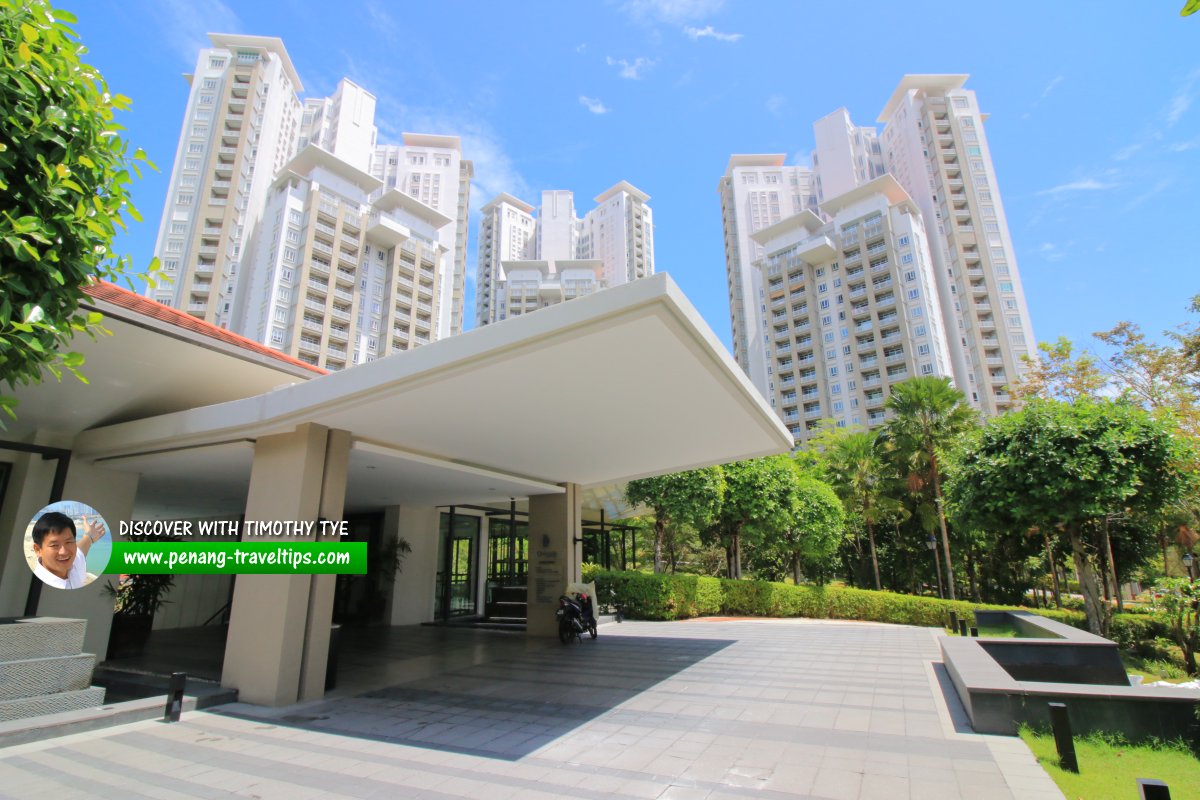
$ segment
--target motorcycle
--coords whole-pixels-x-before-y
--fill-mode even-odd
[[[560,641],[564,644],[574,641],[581,642],[585,632],[594,640],[597,636],[597,624],[593,610],[592,601],[586,593],[580,593],[576,596],[564,594],[559,599],[559,606],[556,612],[556,616]]]

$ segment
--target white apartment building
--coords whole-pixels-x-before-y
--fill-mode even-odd
[[[504,192],[484,206],[478,240],[476,299],[476,322],[481,326],[609,287],[623,284],[654,274],[653,219],[648,195],[623,180],[595,198],[597,206],[581,219],[576,216],[572,192],[564,190],[544,190],[538,209]]]
[[[155,248],[165,279],[146,293],[151,297],[221,327],[229,327],[244,246],[254,231],[274,175],[293,157],[302,117],[302,107],[297,95],[303,87],[280,38],[210,33],[211,48],[200,50],[194,74],[186,76],[190,91]]]
[[[148,296],[314,364],[337,369],[461,332],[471,162],[463,159],[459,137],[404,133],[404,145],[378,144],[374,94],[344,78],[330,97],[300,100],[301,84],[279,38],[213,35],[213,47],[201,52],[189,102],[156,251],[172,283],[147,290]]]
[[[770,334],[766,349],[769,399],[799,444],[823,420],[833,419],[839,425],[879,426],[885,419],[884,403],[893,385],[916,375],[950,376],[951,362],[941,316],[936,279],[921,212],[895,178],[886,174],[821,203],[818,214],[809,209],[758,231],[752,237],[766,254],[754,264],[762,274]]]
[[[906,76],[879,117],[884,130],[855,126],[843,108],[816,122],[812,167],[787,167],[779,154],[733,155],[720,183],[734,355],[763,394],[782,402],[777,393],[774,313],[756,263],[768,254],[757,232],[805,209],[816,212],[827,224],[841,199],[876,183],[883,174],[891,174],[920,212],[936,293],[940,334],[945,340],[950,369],[942,372],[935,358],[931,374],[949,374],[971,404],[987,415],[1001,414],[1012,406],[1004,387],[1020,373],[1020,356],[1030,351],[1034,339],[983,128],[983,121],[973,92],[962,89],[967,76]],[[822,404],[823,416],[853,422],[853,412],[847,417]],[[790,198],[775,188],[787,180],[793,185]],[[811,421],[797,405],[801,420],[787,420],[790,427]],[[937,342],[930,340],[930,355],[937,354]],[[928,335],[935,336],[932,325],[925,325]],[[922,298],[932,295],[922,286]]]
[[[474,174],[472,161],[463,158],[461,137],[432,134],[404,133],[402,145],[379,145],[374,148],[370,169],[371,174],[381,181],[385,190],[398,189],[450,219],[452,223],[438,229],[437,242],[452,252],[452,268],[443,272],[440,296],[449,298],[449,302],[443,303],[438,318],[437,339],[462,333],[465,296],[470,186]]]
[[[787,218],[816,208],[817,199],[813,172],[806,167],[786,166],[784,154],[732,155],[718,186],[721,203],[734,358],[765,397],[772,396],[768,385],[767,352],[771,333],[767,316],[766,296],[761,273],[753,264],[765,255],[764,246],[753,239],[753,234]]]
[[[1013,408],[1007,386],[1022,373],[1021,356],[1036,351],[1036,344],[984,126],[987,115],[981,112],[974,92],[964,88],[967,75],[906,75],[878,117],[884,127],[880,140],[888,167],[921,208],[927,226],[954,363],[955,382],[975,407],[990,417]]]

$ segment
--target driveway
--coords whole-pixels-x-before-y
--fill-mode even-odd
[[[599,639],[571,645],[526,641],[511,634],[466,630],[421,635],[455,655],[445,659],[436,651],[406,654],[422,664],[397,684],[353,695],[343,681],[336,698],[278,710],[237,704],[187,715],[179,724],[141,723],[0,750],[0,796],[222,797],[231,792],[248,797],[605,798],[871,798],[927,800],[949,798],[1038,800],[1063,797],[1018,739],[971,734],[937,664],[936,632],[921,628],[827,621],[718,619],[668,623],[628,622],[601,627]]]

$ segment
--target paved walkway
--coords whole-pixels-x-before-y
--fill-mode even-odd
[[[274,711],[235,703],[215,713],[191,713],[179,724],[139,723],[0,751],[0,796],[107,797],[277,797],[530,798],[805,798],[1031,800],[1063,797],[1018,739],[967,734],[956,699],[946,704],[934,633],[924,629],[869,624],[802,621],[694,621],[674,623],[629,622],[602,627],[599,639],[575,645],[528,645],[505,634],[458,632],[473,654],[470,661],[387,689]]]

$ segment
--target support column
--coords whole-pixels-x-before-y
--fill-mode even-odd
[[[582,514],[581,501],[582,493],[578,484],[566,483],[562,494],[533,496],[529,498],[529,569],[527,577],[528,597],[527,615],[527,634],[533,636],[557,636],[555,613],[558,598],[569,583],[579,581],[581,576]]]
[[[242,575],[236,580],[221,685],[238,689],[240,701],[276,707],[322,696],[332,609],[334,576],[290,575]],[[320,517],[341,520],[350,438],[349,434],[306,423],[287,433],[261,437],[256,443],[245,516],[248,521],[315,521]]]

